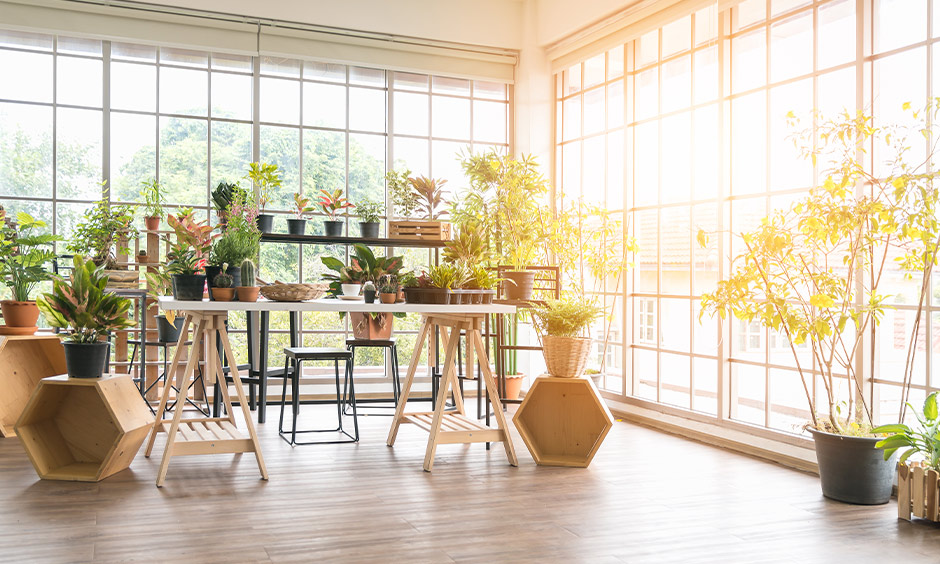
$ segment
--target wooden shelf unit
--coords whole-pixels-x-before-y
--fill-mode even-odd
[[[7,437],[16,436],[14,427],[35,389],[42,379],[66,372],[64,348],[56,335],[33,335],[31,336],[12,336],[0,337],[0,435]]]

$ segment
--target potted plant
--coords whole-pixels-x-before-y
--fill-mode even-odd
[[[365,303],[374,303],[376,297],[377,291],[375,286],[372,281],[367,281],[363,284],[362,291]]]
[[[162,187],[154,177],[152,179],[142,182],[142,189],[140,194],[145,203],[145,228],[149,231],[158,231],[161,219],[164,214],[165,196]]]
[[[247,193],[238,182],[230,183],[221,180],[211,194],[213,205],[221,224],[226,224],[232,207],[236,202],[244,203],[248,200]]]
[[[272,195],[271,191],[281,186],[281,178],[276,164],[260,163],[249,163],[249,172],[246,176],[259,189],[258,204],[261,210],[256,219],[259,230],[263,233],[268,233],[272,232],[274,215],[265,213],[266,207],[269,203]]]
[[[108,277],[103,266],[96,266],[93,261],[77,256],[72,258],[74,269],[68,282],[60,277],[54,277],[52,293],[43,294],[36,302],[50,326],[66,330],[62,333],[68,376],[76,378],[101,378],[108,355],[109,342],[99,340],[112,331],[132,327],[135,323],[127,317],[131,301],[106,290]]]
[[[393,192],[393,201],[401,201],[400,213],[408,213],[412,217],[417,216],[417,219],[389,221],[389,231],[391,238],[449,240],[451,235],[451,224],[440,220],[441,216],[450,213],[442,207],[446,205],[443,188],[446,180],[419,176],[407,178],[407,184],[410,188],[411,194],[406,199]],[[402,190],[399,185],[400,179],[396,176],[387,177],[391,190]]]
[[[384,203],[373,200],[364,200],[356,205],[357,214],[360,220],[359,224],[360,228],[361,237],[366,238],[379,238],[380,218],[384,210]]]
[[[111,286],[136,287],[139,283],[139,273],[118,264],[117,255],[130,253],[126,240],[137,237],[137,231],[133,226],[133,209],[126,205],[113,205],[108,201],[110,196],[106,195],[87,211],[73,232],[73,236],[67,248],[72,253],[90,258],[97,265],[105,267]]]
[[[214,289],[211,295],[211,299],[218,301],[231,301],[235,295],[234,278],[232,275],[226,273],[227,264],[223,264],[223,271],[217,274],[213,281],[213,285]]]
[[[938,201],[932,186],[940,173],[923,171],[933,154],[916,166],[906,162],[910,139],[922,141],[923,128],[906,133],[895,127],[874,127],[870,115],[845,113],[830,121],[814,115],[817,126],[796,137],[797,145],[812,162],[830,162],[822,183],[786,209],[776,211],[751,232],[742,233],[743,251],[734,260],[731,277],[718,283],[716,291],[702,295],[702,315],[716,313],[723,319],[732,315],[747,322],[756,321],[783,334],[789,346],[807,399],[810,423],[805,427],[814,437],[823,494],[830,498],[857,504],[887,503],[891,495],[894,463],[883,461],[875,446],[881,439],[873,430],[872,414],[861,386],[859,354],[888,307],[879,287],[889,254],[881,250],[888,247],[900,248],[907,256],[923,254],[917,209]],[[882,146],[891,170],[874,177],[867,169],[858,147]],[[841,373],[852,390],[844,401],[837,396]],[[704,247],[708,235],[699,231],[699,241]],[[814,360],[808,366],[804,358],[806,353]],[[865,185],[865,191],[856,193],[855,186]]]
[[[248,206],[237,201],[230,207],[227,221],[221,232],[212,245],[208,263],[205,268],[210,295],[212,299],[214,291],[214,279],[222,270],[222,265],[227,264],[226,274],[233,277],[234,282],[232,287],[241,286],[241,272],[240,265],[246,260],[256,257],[260,250],[260,240],[261,234],[254,219],[256,214],[255,208]]]
[[[253,302],[257,301],[259,290],[256,281],[256,271],[255,264],[250,260],[246,260],[242,262],[240,269],[241,271],[241,284],[236,289],[238,301]]]
[[[337,188],[331,192],[324,189],[319,189],[320,195],[317,204],[328,217],[329,219],[324,221],[325,235],[329,237],[337,237],[342,236],[343,221],[337,219],[337,212],[355,207],[355,205],[349,202],[343,195],[342,189]]]
[[[889,424],[876,427],[871,432],[889,434],[877,443],[876,447],[883,450],[885,462],[891,460],[900,449],[905,449],[898,461],[898,492],[899,516],[910,521],[911,509],[916,516],[936,521],[940,520],[940,501],[936,495],[938,476],[940,469],[940,412],[938,412],[938,392],[932,392],[925,400],[922,410],[918,413],[909,403],[908,406],[915,415],[918,425],[913,428],[904,424]],[[932,480],[933,487],[922,487],[926,477],[928,485]],[[921,487],[911,487],[918,479],[921,483]]]
[[[213,228],[204,221],[196,221],[191,210],[184,210],[179,217],[169,214],[167,218],[168,225],[174,230],[175,237],[167,239],[170,249],[167,255],[168,261],[166,267],[170,274],[174,297],[178,300],[202,301],[206,278],[203,272],[214,240],[219,234],[212,234]]]
[[[325,274],[323,278],[330,282],[329,293],[335,297],[342,295],[342,284],[363,284],[370,281],[374,285],[385,275],[397,275],[401,270],[403,262],[402,256],[376,257],[369,248],[361,244],[355,244],[352,248],[352,254],[348,266],[335,257],[323,256],[320,261],[334,273]],[[353,329],[354,337],[358,339],[388,339],[393,329],[393,317],[404,317],[403,313],[372,313],[352,312],[350,316],[350,323]]]
[[[598,306],[592,301],[575,297],[568,297],[558,300],[547,300],[532,311],[534,323],[539,333],[542,344],[542,350],[547,370],[552,377],[573,378],[583,374],[589,357],[592,340],[586,333],[593,321],[603,313],[603,308]]]
[[[412,172],[408,169],[401,171],[397,171],[391,170],[386,174],[387,192],[392,203],[392,208],[393,214],[396,218],[405,219],[413,217],[420,204],[418,196],[413,189],[409,179]]]
[[[314,212],[314,208],[310,204],[310,200],[301,196],[299,193],[294,193],[294,210],[295,217],[287,220],[288,224],[288,233],[292,235],[304,235],[306,223],[310,214]]]
[[[509,155],[501,155],[495,149],[479,154],[470,154],[462,157],[462,167],[469,182],[469,188],[453,207],[452,216],[459,226],[474,225],[489,248],[490,255],[501,265],[510,266],[501,275],[507,279],[503,286],[507,299],[524,301],[531,300],[536,272],[526,269],[537,261],[540,249],[545,240],[550,212],[543,202],[548,192],[548,181],[539,173],[537,160],[531,154],[518,160]]]
[[[378,283],[378,290],[381,303],[386,304],[393,304],[398,300],[399,286],[397,276],[388,274],[380,277]]]
[[[54,259],[53,243],[62,238],[37,232],[47,227],[45,222],[36,219],[24,212],[18,213],[15,222],[6,217],[6,212],[0,209],[0,278],[11,291],[12,299],[0,301],[0,307],[6,327],[25,327],[24,333],[31,333],[35,331],[39,312],[36,302],[29,298],[38,283],[51,279],[52,275],[46,270],[45,265]]]
[[[183,318],[178,310],[163,310],[155,316],[157,322],[158,340],[164,343],[174,343],[179,340],[183,322]],[[148,295],[154,302],[158,302],[160,297],[172,296],[172,286],[170,274],[164,268],[158,267],[149,270],[146,274],[148,285]]]

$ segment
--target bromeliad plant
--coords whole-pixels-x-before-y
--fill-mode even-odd
[[[199,221],[195,219],[192,210],[184,210],[179,216],[167,215],[167,222],[174,231],[175,237],[165,237],[171,249],[167,254],[168,261],[167,268],[171,274],[180,275],[192,275],[203,269],[210,255],[212,243],[220,234],[213,234],[213,227],[209,225],[207,221]]]
[[[81,257],[77,256],[72,258],[74,267],[69,282],[58,276],[54,277],[52,293],[43,294],[37,301],[37,305],[49,324],[53,327],[64,329],[63,339],[68,342],[77,343],[95,343],[103,336],[113,331],[131,327],[136,323],[128,318],[128,312],[132,304],[130,300],[105,290],[108,283],[108,277],[104,270],[104,266],[96,266],[93,260],[86,261]]]
[[[349,202],[343,195],[343,189],[337,188],[331,192],[324,189],[319,189],[319,199],[316,203],[328,217],[330,221],[337,221],[337,213],[341,211],[355,207],[355,205]]]
[[[907,131],[899,127],[874,127],[870,115],[844,113],[830,121],[814,115],[818,126],[795,137],[798,149],[815,164],[829,163],[822,183],[788,209],[767,216],[755,230],[741,234],[744,251],[734,259],[732,275],[702,297],[702,315],[716,313],[723,319],[731,315],[748,322],[755,320],[786,337],[806,395],[813,426],[818,430],[851,435],[869,435],[872,430],[872,415],[857,377],[857,353],[889,307],[879,287],[892,249],[900,249],[902,266],[913,270],[935,263],[938,231],[936,216],[938,196],[934,183],[940,173],[926,171],[926,163],[932,162],[933,154],[913,165],[906,160],[913,142],[936,135],[927,124],[927,114],[914,112],[914,120],[920,124]],[[877,146],[889,156],[885,169],[874,176],[866,167],[865,147]],[[822,410],[818,409],[813,389],[814,369],[820,373]],[[844,377],[852,388],[844,401],[839,397],[837,386]],[[699,244],[706,246],[708,235],[699,231]],[[799,347],[813,359],[808,365]],[[936,120],[935,104],[928,115]],[[791,114],[791,122],[795,127],[800,122]]]
[[[294,202],[294,207],[293,212],[296,219],[307,219],[316,210],[310,203],[310,199],[304,197],[300,194],[295,192],[293,196]]]
[[[928,467],[940,472],[940,414],[938,414],[938,392],[933,392],[926,398],[921,413],[917,413],[913,406],[907,405],[915,415],[919,424],[915,430],[905,424],[891,424],[879,426],[872,430],[873,433],[886,433],[891,434],[876,444],[877,448],[884,450],[884,460],[889,460],[894,453],[902,448],[906,448],[899,458],[899,463],[904,463],[914,454],[924,459]]]
[[[440,179],[433,179],[422,176],[408,179],[416,198],[423,216],[429,220],[436,220],[450,212],[439,208],[446,204],[442,187],[446,184],[446,180]]]
[[[15,222],[7,222],[3,212],[0,216],[0,278],[11,291],[13,301],[28,302],[35,286],[41,282],[52,279],[52,275],[44,266],[55,258],[53,243],[62,239],[60,237],[39,232],[46,228],[46,223],[36,219],[24,212],[18,212]]]

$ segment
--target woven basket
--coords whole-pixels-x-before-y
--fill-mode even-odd
[[[579,377],[584,371],[589,357],[592,342],[590,338],[546,336],[542,337],[543,354],[548,372],[552,377],[567,378]]]
[[[303,284],[297,283],[293,284],[275,283],[260,287],[260,292],[267,300],[286,302],[296,302],[317,299],[324,296],[329,288],[328,284],[319,283],[315,284]]]

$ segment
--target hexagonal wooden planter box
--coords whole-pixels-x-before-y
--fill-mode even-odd
[[[7,437],[15,436],[14,426],[37,385],[44,378],[66,373],[64,349],[58,337],[54,335],[42,336],[14,336],[0,337],[0,435]]]
[[[537,464],[552,466],[587,467],[590,463],[613,424],[613,418],[590,379],[582,378],[556,378],[545,376],[536,379],[512,420]]]
[[[61,376],[43,379],[33,394],[16,425],[16,430],[38,475],[43,479],[79,481],[99,481],[128,467],[148,434],[154,419],[129,375],[117,375],[94,379],[78,379]]]

